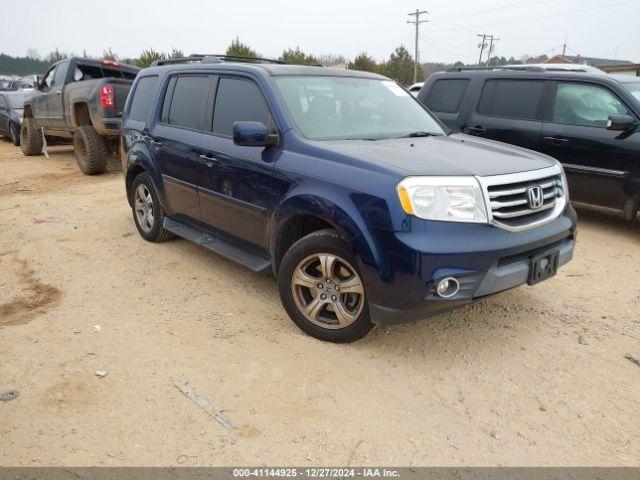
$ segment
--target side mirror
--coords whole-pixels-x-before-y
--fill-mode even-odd
[[[248,121],[236,121],[233,126],[233,139],[235,144],[241,146],[264,147],[273,146],[278,144],[278,135],[269,133],[267,128],[262,122]]]
[[[40,83],[41,79],[39,75],[36,75],[36,76],[33,83],[33,89],[35,90],[39,90],[40,88]]]
[[[609,115],[607,123],[607,130],[625,132],[634,129],[638,124],[632,116],[623,114],[617,114],[615,115]]]

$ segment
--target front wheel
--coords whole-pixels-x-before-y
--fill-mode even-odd
[[[20,133],[20,146],[24,155],[30,156],[42,154],[43,146],[42,130],[35,126],[33,118],[24,118]]]
[[[374,326],[370,320],[364,284],[355,264],[354,256],[346,242],[334,230],[322,230],[308,235],[296,242],[286,253],[279,268],[278,277],[279,292],[284,308],[296,325],[308,334],[318,339],[338,343],[353,342],[366,336]]]

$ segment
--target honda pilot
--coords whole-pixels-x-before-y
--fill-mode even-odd
[[[289,316],[303,331],[321,340],[350,342],[364,337],[374,326],[424,318],[524,284],[534,285],[551,277],[572,258],[576,232],[576,215],[569,203],[564,170],[554,158],[520,148],[462,134],[450,134],[410,93],[387,77],[371,73],[215,56],[194,56],[158,62],[138,75],[124,109],[121,156],[128,199],[139,235],[151,242],[160,242],[177,234],[255,271],[275,274],[281,301]]]

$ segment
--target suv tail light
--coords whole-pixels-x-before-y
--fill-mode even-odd
[[[103,108],[115,108],[115,100],[114,87],[110,85],[106,85],[100,88],[100,103]]]

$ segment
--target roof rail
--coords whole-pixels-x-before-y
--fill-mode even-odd
[[[587,70],[583,68],[565,68],[549,67],[549,68],[537,66],[517,65],[512,65],[510,66],[500,66],[478,67],[453,67],[446,70],[449,72],[476,71],[513,71],[536,72],[587,72]]]
[[[157,66],[175,64],[196,62],[205,63],[239,62],[248,63],[253,63],[257,62],[262,63],[284,64],[285,62],[278,60],[259,57],[249,57],[229,55],[211,54],[193,54],[186,57],[181,57],[156,60],[152,62],[151,66]]]

